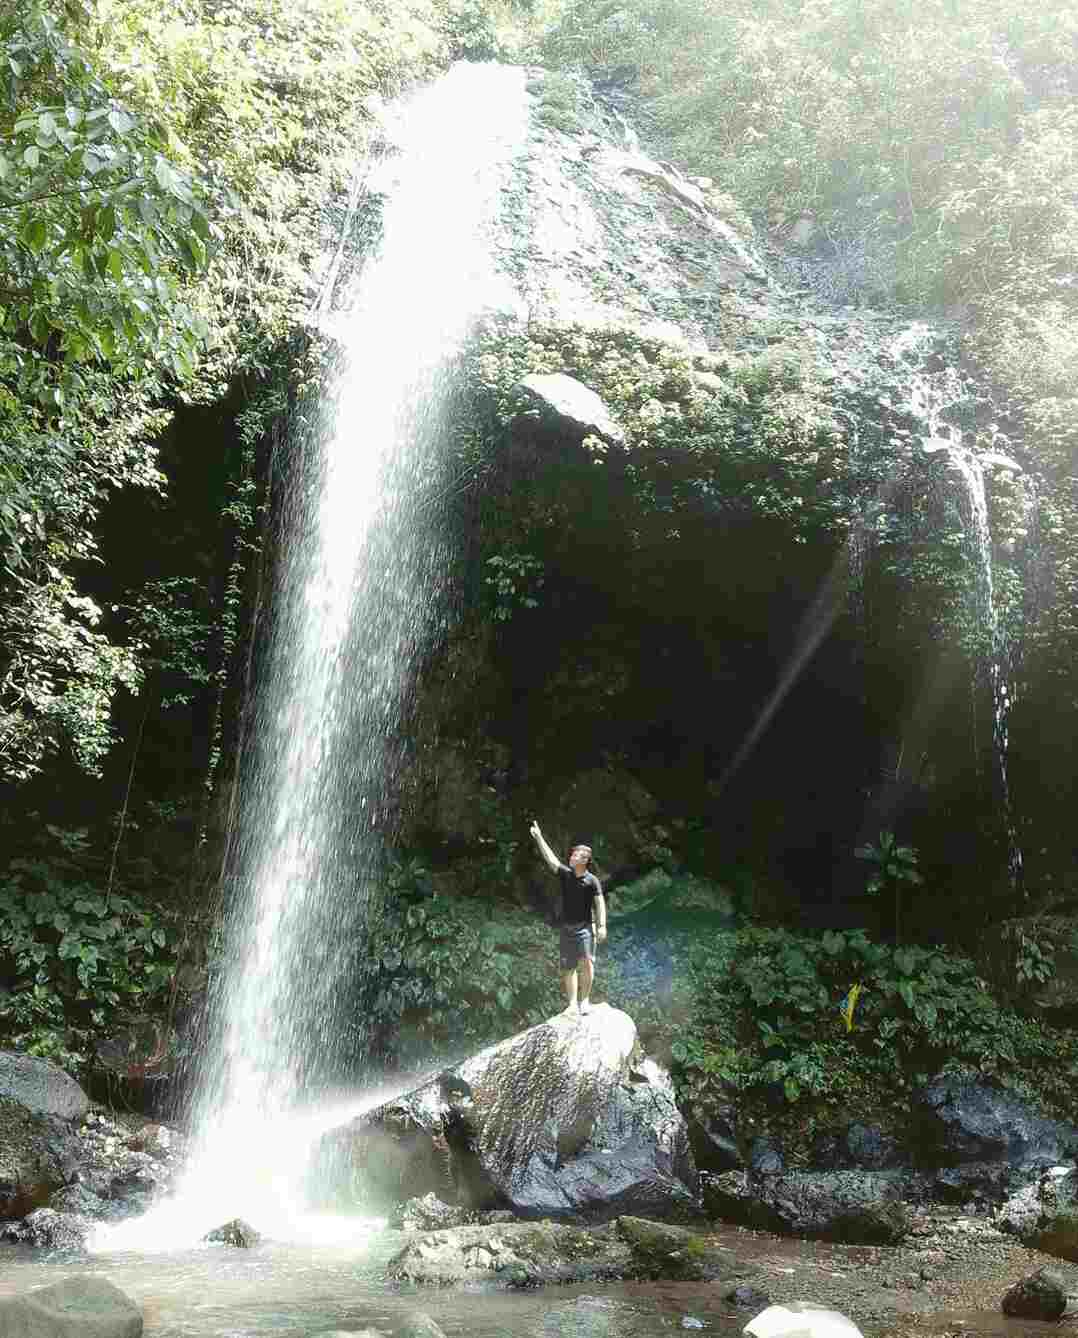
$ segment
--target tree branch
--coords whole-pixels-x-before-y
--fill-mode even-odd
[[[87,186],[63,190],[44,191],[34,195],[26,196],[7,203],[0,202],[0,211],[18,208],[45,199],[84,195],[100,189],[96,186]],[[123,186],[133,184],[147,184],[151,178],[146,175],[142,177],[128,179],[112,189],[118,189]]]

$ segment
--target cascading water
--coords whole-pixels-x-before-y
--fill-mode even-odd
[[[1009,777],[1009,719],[1013,699],[1005,670],[1009,652],[996,607],[991,535],[983,464],[975,453],[963,445],[961,429],[945,420],[945,412],[966,397],[959,375],[953,368],[937,374],[915,372],[910,381],[908,409],[927,429],[921,448],[928,454],[944,452],[950,474],[960,487],[960,507],[966,549],[973,577],[970,603],[981,645],[977,659],[987,684],[992,713],[992,753],[1001,819],[1008,847],[1008,868],[1011,885],[1017,890],[1021,884],[1023,860],[1014,820]],[[900,356],[926,348],[932,338],[927,327],[913,326],[895,341],[895,352]]]
[[[412,670],[439,604],[445,549],[427,501],[437,489],[439,429],[448,386],[447,363],[479,311],[505,303],[506,287],[495,271],[485,239],[504,174],[526,133],[524,71],[505,67],[460,65],[403,107],[391,132],[399,147],[368,188],[386,196],[380,254],[367,264],[332,324],[343,353],[335,393],[294,443],[279,531],[280,568],[272,624],[256,691],[227,862],[226,968],[213,1003],[212,1041],[202,1064],[192,1168],[160,1235],[166,1245],[240,1214],[273,1234],[294,1231],[299,1209],[294,1186],[309,1139],[344,1115],[326,1110],[330,1084],[358,1025],[345,1011],[391,819],[401,720]],[[144,1220],[130,1234],[144,1248],[155,1233]]]

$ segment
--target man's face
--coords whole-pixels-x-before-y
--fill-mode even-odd
[[[578,846],[571,851],[570,860],[570,866],[577,875],[579,875],[586,871],[592,853],[590,847],[584,846]]]

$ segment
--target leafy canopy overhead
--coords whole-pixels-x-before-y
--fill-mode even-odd
[[[132,651],[114,646],[100,628],[101,611],[76,585],[71,565],[95,559],[94,519],[107,492],[125,484],[159,487],[148,437],[166,421],[159,406],[166,383],[189,377],[207,327],[185,299],[189,282],[204,269],[214,236],[207,189],[180,165],[180,148],[164,123],[120,96],[119,79],[92,54],[93,12],[79,1],[22,0],[0,15],[0,530],[0,624],[5,632],[0,658],[0,773],[16,778],[34,773],[47,753],[68,742],[80,763],[92,769],[110,745],[109,705],[117,684],[137,685],[137,667]]]

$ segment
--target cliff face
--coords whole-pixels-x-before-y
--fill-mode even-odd
[[[558,840],[589,834],[607,871],[623,878],[675,857],[716,873],[742,862],[828,905],[854,877],[848,852],[886,826],[902,825],[932,861],[972,852],[987,869],[998,852],[1000,784],[992,753],[990,667],[1002,651],[977,593],[995,560],[995,601],[1012,618],[1030,499],[1019,467],[988,428],[990,398],[948,360],[949,332],[912,321],[906,313],[837,305],[793,281],[794,270],[758,245],[749,222],[718,184],[650,159],[625,114],[625,90],[598,90],[566,73],[528,72],[529,136],[506,169],[493,239],[507,292],[476,329],[463,360],[452,462],[463,613],[422,675],[406,843],[426,851],[446,887],[467,891],[506,880],[523,902],[541,897],[522,838],[529,815],[541,812]],[[970,528],[970,494],[957,476],[966,461],[977,476],[997,549],[978,553]],[[579,413],[550,391],[571,389],[566,376],[600,397],[605,413]],[[992,829],[986,842],[956,834],[977,824]]]

